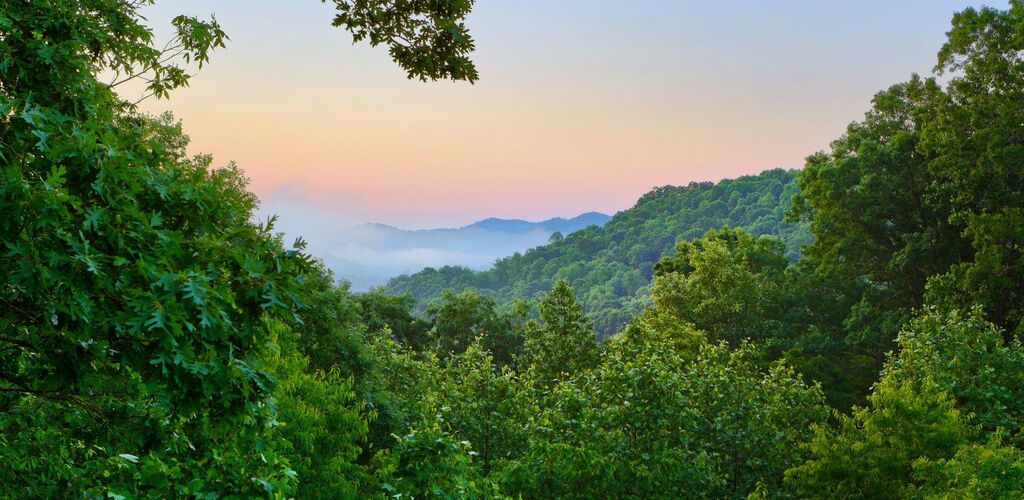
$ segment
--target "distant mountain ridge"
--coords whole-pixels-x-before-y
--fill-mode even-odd
[[[566,234],[591,225],[601,226],[613,217],[597,212],[588,212],[569,219],[557,217],[537,222],[533,222],[517,219],[490,218],[478,221],[464,227],[460,229],[476,228],[499,231],[516,232],[526,232],[540,228],[552,232],[559,232]]]
[[[590,211],[571,218],[555,217],[540,221],[529,221],[521,219],[509,219],[493,217],[480,220],[473,223],[455,228],[404,229],[383,223],[366,223],[351,227],[345,231],[359,230],[359,228],[372,228],[378,230],[387,230],[404,233],[437,233],[454,232],[478,229],[488,231],[495,231],[519,233],[540,230],[555,232],[569,233],[591,225],[601,226],[613,217],[596,211]]]
[[[472,288],[503,303],[517,298],[536,299],[547,293],[557,279],[569,279],[588,314],[595,320],[599,335],[604,336],[617,331],[649,302],[649,285],[654,265],[658,259],[673,252],[676,241],[693,239],[726,225],[745,229],[757,235],[773,235],[785,242],[790,255],[795,257],[802,244],[810,241],[811,235],[805,226],[784,222],[784,216],[797,190],[795,170],[772,169],[761,173],[717,182],[695,182],[685,186],[664,186],[656,188],[641,197],[633,207],[619,212],[605,224],[576,231],[562,239],[499,260],[485,271],[460,266],[428,267],[414,274],[391,279],[384,289],[393,294],[412,293],[421,309],[446,289],[460,290]]]
[[[486,269],[498,259],[547,243],[551,235],[557,232],[566,235],[591,226],[601,226],[612,217],[598,212],[588,212],[572,218],[556,217],[537,222],[515,219],[488,218],[457,228],[404,229],[381,223],[367,223],[343,229],[312,244],[310,250],[312,254],[322,259],[339,277],[350,281],[354,290],[360,291],[385,284],[388,279],[429,267],[455,265],[471,269]]]

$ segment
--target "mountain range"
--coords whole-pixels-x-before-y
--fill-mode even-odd
[[[363,291],[386,283],[388,279],[427,268],[450,265],[482,270],[492,266],[496,260],[547,243],[555,233],[567,235],[589,226],[601,226],[610,219],[609,215],[596,212],[589,212],[570,218],[557,217],[537,222],[515,219],[488,218],[458,228],[406,229],[378,223],[368,223],[346,228],[311,242],[311,253],[320,257],[337,276],[350,282],[353,290]]]

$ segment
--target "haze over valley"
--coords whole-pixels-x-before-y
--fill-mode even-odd
[[[498,259],[548,243],[554,234],[567,235],[591,225],[600,226],[610,219],[609,215],[597,212],[587,212],[571,218],[556,217],[535,222],[518,219],[488,218],[455,228],[405,229],[381,223],[364,223],[336,229],[329,227],[308,228],[308,215],[294,206],[270,205],[278,211],[276,230],[283,232],[290,241],[300,236],[307,240],[310,255],[318,258],[341,279],[349,281],[354,291],[365,291],[385,284],[389,279],[433,267],[458,266],[478,270],[486,270]],[[264,208],[263,213],[274,213]],[[342,223],[336,214],[334,219]]]

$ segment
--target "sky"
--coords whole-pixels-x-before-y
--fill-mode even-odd
[[[868,109],[873,94],[916,73],[929,74],[953,12],[981,2],[944,0],[740,1],[479,0],[467,23],[478,47],[473,56],[481,75],[478,84],[408,81],[384,48],[353,44],[348,32],[330,26],[334,7],[314,0],[165,0],[144,11],[160,37],[174,14],[215,15],[232,39],[190,83],[166,100],[146,100],[142,108],[153,113],[172,109],[192,139],[192,152],[212,153],[220,164],[235,160],[251,180],[251,189],[264,201],[263,213],[278,213],[289,231],[307,235],[371,220],[407,228],[456,227],[491,216],[535,220],[595,210],[610,213],[630,207],[639,196],[656,186],[735,177],[776,167],[799,168],[807,155],[825,148]],[[1005,8],[1005,0],[986,3]]]

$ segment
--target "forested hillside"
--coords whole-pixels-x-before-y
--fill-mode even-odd
[[[955,15],[932,77],[912,77],[877,93],[865,114],[796,173],[777,170],[726,182],[656,190],[601,229],[590,229],[466,279],[500,297],[538,297],[504,304],[474,291],[442,292],[420,317],[409,294],[353,293],[297,242],[287,247],[269,222],[252,221],[257,202],[236,165],[215,168],[209,155],[188,155],[188,139],[172,116],[146,116],[114,90],[119,79],[140,79],[158,97],[189,83],[188,64],[205,65],[228,38],[216,21],[177,17],[171,43],[158,49],[138,3],[113,0],[0,1],[0,287],[0,498],[1023,498],[1024,483],[1024,0],[1011,0],[1008,9],[967,9]],[[384,45],[410,78],[476,80],[465,22],[473,2],[389,2],[337,0],[334,24],[375,45]],[[607,328],[638,313],[602,343],[578,295]]]
[[[422,311],[438,298],[443,290],[461,291],[472,288],[502,304],[517,299],[535,300],[547,292],[558,279],[565,279],[574,287],[586,311],[594,320],[601,338],[613,334],[650,303],[649,285],[655,264],[659,258],[671,253],[677,241],[687,241],[702,236],[709,230],[727,226],[744,229],[755,235],[775,235],[785,242],[787,256],[795,259],[801,245],[811,240],[805,225],[784,222],[784,217],[797,190],[795,171],[776,169],[756,175],[713,183],[707,182],[657,188],[641,197],[633,207],[615,214],[604,226],[586,228],[545,245],[497,261],[492,269],[482,272],[460,267],[427,268],[415,274],[390,280],[384,291],[394,294],[412,293]]]

